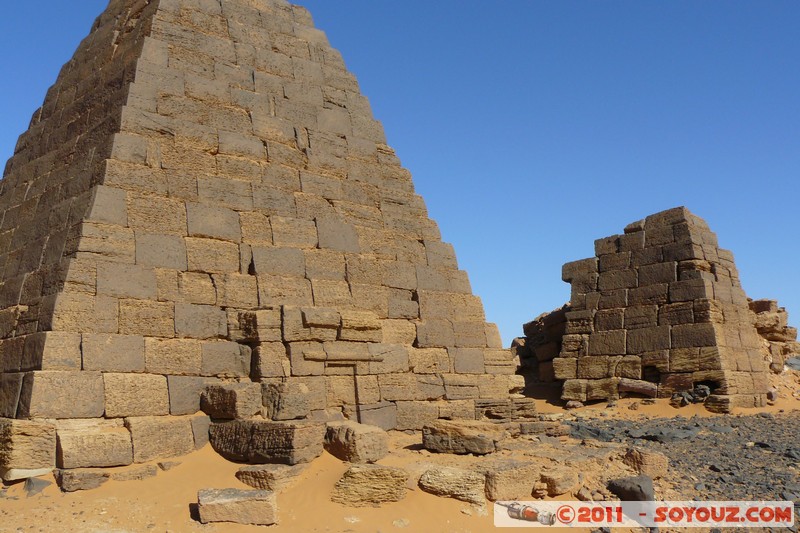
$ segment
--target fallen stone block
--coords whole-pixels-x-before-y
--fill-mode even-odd
[[[57,435],[57,467],[64,469],[123,466],[133,463],[133,449],[131,435],[121,419],[103,420],[59,420],[56,425]]]
[[[265,383],[261,385],[262,402],[264,407],[264,417],[273,420],[289,420],[306,418],[310,412],[309,396],[310,392],[306,384],[298,382],[284,382],[280,383]]]
[[[198,492],[198,509],[200,522],[204,523],[221,522],[229,522],[248,525],[271,525],[277,523],[277,505],[275,496],[273,492],[262,490],[219,489],[206,489]]]
[[[74,492],[82,490],[91,490],[99,487],[110,479],[110,475],[106,470],[88,469],[76,469],[72,470],[56,470],[56,481],[63,492]]]
[[[460,421],[439,420],[423,428],[423,445],[427,450],[441,453],[464,454],[472,453],[482,455],[496,451],[498,443],[506,437],[505,428],[489,422],[475,421]]]
[[[195,445],[191,421],[191,417],[174,417],[170,416],[160,417],[130,417],[125,419],[125,425],[130,431],[133,444],[134,456],[134,462],[139,463],[185,455],[195,450]]]
[[[383,503],[399,501],[405,497],[407,489],[408,474],[404,469],[374,465],[355,465],[350,467],[335,485],[331,500],[337,503],[354,507],[369,506],[378,506]]]
[[[654,501],[654,490],[652,478],[644,475],[634,477],[618,478],[609,481],[607,488],[622,501]]]
[[[54,424],[48,422],[10,419],[1,418],[0,423],[0,477],[5,481],[11,481],[44,475],[52,471],[56,464],[56,429]]]
[[[656,479],[666,477],[669,466],[669,459],[662,453],[638,449],[639,448],[631,448],[626,453],[623,459],[623,463],[631,467],[638,473]]]
[[[541,472],[540,481],[546,485],[547,489],[547,495],[553,497],[568,493],[575,488],[579,481],[576,471],[565,469],[555,469]]]
[[[234,384],[214,385],[207,386],[201,397],[200,405],[202,410],[213,419],[238,419],[252,417],[260,412],[262,400],[260,383],[235,383]]]
[[[148,464],[146,465],[136,465],[125,468],[116,468],[108,470],[109,475],[112,480],[119,481],[138,481],[156,476],[158,472],[158,467],[155,465]]]
[[[236,420],[229,422],[212,423],[210,429],[210,441],[214,449],[225,458],[235,461],[246,461],[259,464],[270,463],[287,464],[292,465],[311,461],[321,454],[325,428],[324,424],[307,422],[276,422],[263,420]]]
[[[355,422],[347,421],[328,424],[326,432],[324,446],[325,450],[341,460],[353,463],[373,463],[388,455],[388,434],[379,427],[361,424]]]
[[[536,409],[535,400],[531,398],[513,398],[515,399],[495,400],[475,400],[476,419],[479,420],[483,419],[495,421],[518,421],[522,419],[533,419],[536,415]]]
[[[246,466],[239,469],[235,475],[242,482],[256,489],[267,490],[278,492],[291,486],[298,480],[300,474],[307,468],[306,464],[293,465],[267,464],[261,465]]]
[[[505,463],[494,465],[486,472],[485,495],[490,501],[523,499],[531,497],[534,485],[540,478],[540,465],[525,463],[517,461],[510,461]]]
[[[419,485],[422,490],[438,496],[448,497],[475,504],[485,504],[485,475],[472,471],[449,467],[438,467],[427,470],[420,478]]]

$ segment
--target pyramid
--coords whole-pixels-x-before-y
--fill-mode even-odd
[[[623,233],[595,241],[595,257],[569,263],[563,266],[563,279],[571,284],[572,291],[558,357],[552,360],[555,378],[563,380],[562,399],[579,401],[613,399],[625,394],[670,398],[675,392],[692,391],[696,385],[707,385],[712,392],[705,405],[711,410],[727,412],[733,407],[756,407],[764,405],[769,384],[769,367],[746,295],[741,286],[732,253],[719,248],[716,236],[702,219],[682,207],[655,214],[627,226]]]
[[[10,472],[20,455],[19,435],[36,433],[50,443],[52,424],[58,434],[58,467],[110,466],[186,452],[203,442],[203,417],[198,414],[200,393],[207,385],[231,382],[286,383],[305,391],[309,417],[322,420],[342,416],[390,428],[415,429],[436,418],[475,418],[483,400],[503,398],[522,385],[510,352],[503,350],[496,326],[486,323],[483,306],[414,188],[409,172],[400,165],[355,78],[304,9],[278,0],[112,0],[53,84],[20,140],[0,182],[2,283],[0,287],[0,472]],[[82,433],[113,440],[102,459],[70,461]]]

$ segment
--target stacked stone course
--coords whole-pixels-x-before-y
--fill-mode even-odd
[[[414,189],[409,172],[399,164],[354,77],[305,9],[277,0],[112,0],[46,97],[8,163],[0,187],[0,337],[0,428],[10,454],[0,455],[0,475],[21,468],[14,452],[29,427],[46,423],[56,430],[50,445],[61,450],[51,466],[69,469],[75,456],[81,465],[96,467],[186,453],[207,440],[208,418],[198,414],[201,393],[207,386],[229,382],[283,383],[307,387],[310,417],[323,420],[343,415],[386,428],[417,429],[436,418],[477,418],[476,400],[505,398],[522,384],[510,352],[502,349],[497,327],[486,323],[482,304]],[[82,451],[87,436],[97,433],[96,456]],[[86,427],[60,421],[88,419]]]
[[[554,377],[564,381],[562,399],[582,401],[608,399],[631,393],[655,397],[670,397],[674,392],[690,390],[697,384],[708,384],[714,393],[705,404],[712,410],[726,411],[735,406],[750,407],[764,405],[768,388],[768,369],[746,296],[740,285],[732,254],[719,248],[716,237],[702,220],[682,207],[655,214],[627,226],[624,233],[595,241],[595,257],[563,265],[563,277],[572,287],[571,302],[559,357],[553,359]]]

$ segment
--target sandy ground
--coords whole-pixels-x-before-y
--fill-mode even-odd
[[[61,493],[51,476],[44,478],[53,483],[38,495],[28,497],[21,482],[0,490],[0,532],[49,532],[54,531],[83,532],[243,532],[258,531],[293,532],[447,532],[458,533],[494,531],[490,506],[487,512],[464,502],[437,497],[423,492],[409,483],[409,491],[403,500],[376,508],[350,508],[330,501],[331,489],[349,465],[325,453],[306,469],[295,485],[278,494],[279,524],[268,528],[230,524],[202,524],[196,521],[194,507],[198,490],[208,488],[248,488],[233,476],[241,465],[223,459],[208,446],[178,460],[180,464],[167,471],[159,471],[157,476],[139,481],[109,481],[98,489],[73,493]],[[698,405],[674,409],[663,399],[652,405],[642,405],[639,400],[623,399],[611,410],[603,403],[570,412],[579,416],[608,416],[627,418],[672,416],[716,416]],[[421,435],[391,432],[392,453],[379,463],[419,471],[424,462],[448,463],[454,461],[453,457],[435,456],[419,450]],[[800,408],[800,376],[796,374],[780,382],[781,398],[776,404],[757,411],[777,412]],[[543,399],[536,402],[540,413],[565,413],[561,406]],[[530,449],[522,455],[529,458],[537,454],[536,444],[532,443]],[[635,411],[628,408],[635,402],[640,403]],[[741,410],[751,415],[757,410]],[[486,459],[470,458],[472,462]]]

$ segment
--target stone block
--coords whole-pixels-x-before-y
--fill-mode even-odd
[[[261,383],[262,403],[264,407],[264,417],[273,420],[289,420],[307,418],[310,413],[309,397],[310,391],[307,385],[299,381],[291,380],[286,382],[276,383]]]
[[[513,500],[531,498],[534,484],[540,479],[540,465],[515,461],[506,461],[487,469],[485,489],[487,499],[491,501]]]
[[[388,455],[388,437],[386,432],[379,427],[347,421],[329,423],[326,431],[324,445],[325,450],[341,460],[353,463],[373,463]]]
[[[624,311],[624,327],[629,330],[643,328],[653,327],[658,325],[658,306],[654,305],[636,305],[628,307]]]
[[[286,346],[280,342],[269,342],[262,343],[253,350],[252,355],[252,378],[260,380],[265,378],[286,377],[291,375],[291,364],[287,352]]]
[[[208,378],[193,376],[171,375],[167,377],[170,407],[170,414],[174,416],[179,415],[188,415],[196,413],[200,410],[200,397],[208,382]]]
[[[610,291],[637,287],[637,271],[632,269],[627,270],[615,270],[601,273],[598,279],[598,288],[602,291]]]
[[[437,404],[432,402],[400,401],[396,403],[396,424],[395,429],[402,431],[405,430],[421,430],[423,426],[433,423],[439,416],[439,408]]]
[[[258,275],[259,301],[268,305],[275,304],[306,306],[314,305],[314,299],[310,280],[296,278],[271,275]]]
[[[35,420],[17,420],[5,418],[0,418],[0,478],[8,482],[49,474],[56,467],[56,431],[55,426],[51,421]]]
[[[647,476],[653,479],[663,478],[667,477],[669,466],[668,457],[661,453],[652,451],[635,448],[631,448],[626,453],[623,459],[624,463],[634,469],[638,474]]]
[[[441,453],[462,454],[472,453],[478,455],[484,455],[496,451],[498,443],[506,437],[505,430],[500,426],[489,422],[467,421],[458,421],[438,420],[423,428],[423,445],[427,450]]]
[[[672,327],[672,348],[678,348],[703,347],[714,346],[718,344],[714,324],[702,323],[700,324],[685,324]]]
[[[101,469],[76,469],[72,470],[60,470],[56,471],[56,481],[60,488],[64,492],[75,492],[83,490],[92,490],[99,487],[110,479],[110,475],[108,471]]]
[[[205,273],[195,272],[177,272],[177,281],[179,296],[173,298],[176,300],[194,304],[216,305],[217,301],[217,290],[211,275]]]
[[[147,372],[155,374],[190,375],[199,375],[201,370],[201,345],[199,341],[192,339],[169,339],[147,338],[144,342],[144,348],[145,368]]]
[[[451,367],[450,358],[448,352],[445,348],[413,348],[409,350],[409,365],[412,372],[419,374],[430,374],[451,373]]]
[[[18,415],[24,418],[98,418],[104,415],[104,388],[103,377],[100,372],[83,371],[79,372],[45,371],[26,373],[23,383],[20,399]]]
[[[148,267],[164,268],[178,270],[186,270],[188,266],[187,259],[186,243],[183,237],[175,235],[147,234],[137,232],[135,242],[136,264]]]
[[[47,331],[35,333],[24,337],[24,341],[20,339],[24,344],[21,367],[22,370],[81,370],[81,335],[76,333]]]
[[[628,270],[631,266],[631,253],[628,251],[622,251],[617,253],[606,254],[599,257],[598,269],[600,273],[602,273],[614,270]]]
[[[657,284],[673,282],[677,280],[677,267],[675,262],[665,262],[663,263],[657,263],[650,265],[643,265],[638,268],[638,286],[641,287]]]
[[[484,350],[479,348],[456,348],[447,350],[453,362],[453,367],[455,372],[461,374],[483,374],[485,370]]]
[[[184,303],[175,303],[175,333],[180,337],[185,337],[201,339],[207,339],[227,336],[227,315],[223,310],[215,306],[190,304]]]
[[[381,321],[373,313],[365,311],[342,310],[341,315],[341,328],[338,336],[342,340],[362,342],[382,342],[383,338],[383,333],[381,329]]]
[[[662,306],[658,311],[658,321],[659,325],[667,325],[690,324],[694,322],[694,315],[693,310],[694,306],[693,302],[679,302],[681,303],[670,304]]]
[[[420,478],[419,485],[423,491],[439,496],[452,498],[482,506],[485,502],[485,475],[478,472],[450,467],[436,467],[425,471]]]
[[[82,334],[83,370],[111,372],[145,372],[145,342],[142,336],[134,335],[93,334]]]
[[[573,379],[577,377],[577,363],[578,359],[576,358],[558,357],[552,360],[555,378],[561,380]]]
[[[190,237],[204,237],[223,240],[238,243],[242,238],[239,216],[236,211],[223,207],[191,203],[187,203],[188,232]]]
[[[214,239],[189,237],[185,239],[186,243],[188,269],[192,271],[210,273],[222,273],[239,272],[240,262],[239,247],[234,243]]]
[[[669,284],[655,284],[628,290],[628,295],[627,304],[632,305],[661,305],[667,303],[669,299]]]
[[[174,304],[167,302],[158,302],[146,300],[138,300],[127,299],[119,301],[119,333],[126,335],[141,335],[153,337],[175,337]]]
[[[103,378],[105,393],[105,416],[109,418],[138,416],[169,415],[169,398],[166,377],[162,375],[118,373],[104,373]]]
[[[129,265],[116,263],[98,262],[97,267],[97,294],[118,298],[133,298],[146,300],[148,299],[155,300],[157,296],[157,287],[155,274],[152,268],[139,265]]]
[[[588,380],[582,379],[567,379],[562,386],[562,390],[561,399],[567,401],[573,400],[582,402],[586,401]]]
[[[285,277],[304,277],[306,273],[306,267],[305,256],[302,249],[283,247],[263,247],[257,246],[252,248],[253,260],[253,264],[256,274],[260,274],[273,275]]]
[[[234,273],[227,274],[216,274],[212,275],[213,281],[217,295],[216,304],[221,307],[226,308],[238,307],[239,308],[253,308],[258,307],[258,296],[257,281],[254,276]]]
[[[155,416],[131,417],[125,419],[125,424],[131,434],[135,463],[141,463],[159,459],[164,459],[188,454],[195,450],[195,440],[192,423],[195,417]]]
[[[373,360],[369,364],[369,374],[404,373],[410,372],[409,357],[408,353],[411,348],[406,345],[390,344],[382,343],[380,344],[369,344],[369,351],[370,355]]]
[[[246,525],[258,525],[266,526],[278,523],[278,509],[274,492],[263,490],[220,489],[206,489],[198,492],[198,511],[200,522],[205,523],[228,522]]]
[[[298,480],[299,477],[306,469],[308,465],[302,464],[292,466],[275,464],[268,464],[264,465],[255,465],[242,467],[235,474],[237,479],[247,485],[257,489],[278,492],[293,486]]]
[[[669,284],[669,294],[670,302],[686,302],[713,297],[713,286],[710,281],[703,279],[691,279],[682,281],[676,281]]]
[[[130,465],[133,461],[133,450],[130,432],[124,426],[122,420],[62,420],[57,422],[57,467],[70,469],[79,468],[97,468]]]
[[[618,389],[622,396],[626,395],[623,393],[632,393],[641,396],[653,398],[657,397],[658,388],[658,384],[646,381],[625,378],[621,378],[619,382]]]
[[[318,241],[317,227],[314,221],[304,220],[296,218],[273,216],[270,217],[273,233],[273,241],[276,246],[283,246],[291,248],[312,249],[317,247]]]
[[[626,334],[626,330],[614,330],[616,331],[596,332],[589,337],[589,355],[621,355],[625,354]]]
[[[671,347],[670,330],[670,326],[656,326],[636,329],[628,331],[627,336],[627,354],[638,354],[668,349]]]
[[[618,386],[620,378],[611,377],[603,379],[597,379],[587,380],[586,399],[590,401],[595,400],[613,400],[619,398]]]
[[[606,331],[622,329],[623,327],[623,319],[626,310],[620,309],[599,310],[594,317],[594,331]]]
[[[669,351],[670,356],[669,367],[671,372],[695,372],[700,370],[699,353],[701,348],[676,348]]]
[[[555,497],[572,491],[577,488],[579,481],[578,473],[573,470],[565,468],[544,469],[540,474],[540,481],[546,485],[547,489],[547,495],[550,497]]]
[[[200,449],[209,443],[209,432],[211,421],[207,415],[201,414],[196,414],[196,415],[189,417],[195,449]]]
[[[273,342],[280,342],[282,338],[281,331],[281,311],[279,307],[272,309],[263,309],[239,312],[237,315],[239,326],[242,332],[243,340],[248,341]]]
[[[210,429],[210,441],[215,450],[227,459],[237,461],[246,461],[259,464],[267,463],[294,464],[310,462],[321,454],[325,428],[323,424],[308,422],[278,422],[255,420],[235,420],[230,422],[212,423]]]
[[[355,253],[359,253],[361,250],[357,233],[354,226],[346,222],[343,217],[335,216],[316,217],[316,223],[319,239],[319,247],[323,249],[330,249],[344,252]]]
[[[376,507],[384,503],[395,502],[404,498],[407,492],[408,473],[400,468],[375,465],[352,465],[335,485],[332,493],[331,501],[352,507],[372,506]]]
[[[231,383],[231,384],[208,385],[201,395],[200,404],[201,409],[213,419],[238,419],[249,418],[260,413],[262,401],[261,394],[261,385],[257,383]]]
[[[20,395],[25,374],[21,373],[0,373],[0,418],[16,418]]]
[[[229,341],[217,341],[203,342],[201,346],[201,374],[205,376],[213,376],[225,378],[250,376],[252,353],[248,346]]]

